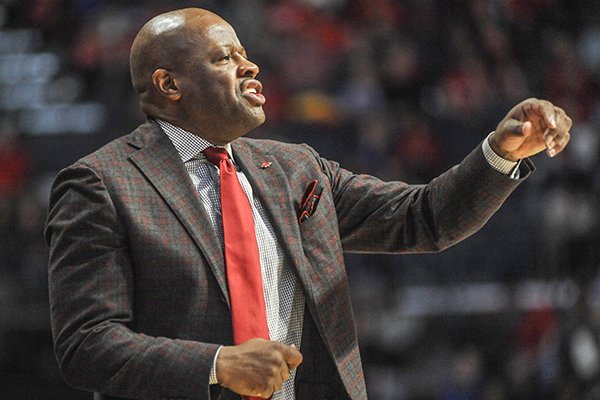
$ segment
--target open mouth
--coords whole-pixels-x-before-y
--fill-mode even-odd
[[[261,106],[265,104],[266,100],[265,96],[262,93],[262,84],[258,80],[250,79],[243,82],[241,88],[242,94],[252,105],[257,106]]]

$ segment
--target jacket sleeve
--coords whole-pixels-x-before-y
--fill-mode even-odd
[[[135,399],[189,398],[198,399],[209,398],[209,373],[218,345],[144,335],[130,328],[133,318],[134,277],[128,253],[127,236],[108,192],[100,177],[92,168],[80,163],[59,172],[51,193],[45,236],[50,247],[49,260],[49,288],[51,319],[55,350],[62,376],[72,386],[120,397]]]
[[[535,169],[529,159],[521,163],[521,179],[515,180],[494,170],[485,159],[480,145],[479,146],[460,163],[425,185],[410,185],[403,182],[384,182],[371,176],[354,174],[339,167],[338,163],[319,158],[322,170],[329,177],[344,250],[358,252],[380,252],[405,253],[441,251],[478,231],[497,210],[512,192]]]

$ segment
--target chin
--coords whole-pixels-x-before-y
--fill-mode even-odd
[[[259,122],[257,126],[259,126],[263,124],[266,120],[266,115],[264,111],[262,111],[259,117]]]
[[[252,115],[252,121],[249,125],[249,129],[253,129],[258,127],[263,124],[266,120],[266,115],[262,107],[253,110]]]
[[[254,129],[263,124],[266,120],[266,116],[262,107],[253,107],[255,108],[241,110],[238,112],[236,120],[229,124],[230,127],[235,125],[236,129],[232,130],[227,129],[223,129],[223,132],[228,131],[231,133],[225,136],[229,137],[229,141],[247,134]]]

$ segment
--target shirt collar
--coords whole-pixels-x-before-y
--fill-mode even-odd
[[[202,138],[184,129],[163,120],[156,119],[157,122],[169,138],[178,152],[181,158],[184,163],[193,159],[205,159],[203,154],[201,152],[209,147],[222,147],[226,149],[232,161],[234,161],[230,142],[224,146],[217,146]]]

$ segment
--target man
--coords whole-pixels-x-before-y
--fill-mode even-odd
[[[148,122],[60,172],[52,189],[46,233],[50,248],[49,278],[52,324],[56,352],[64,378],[74,386],[95,391],[97,399],[121,398],[142,399],[240,399],[239,395],[293,399],[366,399],[366,392],[341,251],[384,252],[440,251],[478,230],[533,168],[526,158],[545,149],[551,157],[561,151],[568,143],[571,121],[562,110],[547,102],[529,98],[511,110],[495,131],[460,164],[426,185],[414,186],[351,173],[334,162],[322,159],[309,147],[241,137],[264,122],[262,86],[256,79],[258,67],[249,60],[232,27],[217,15],[202,9],[183,9],[156,16],[139,31],[131,50],[131,76]],[[234,342],[239,322],[232,322],[236,289],[228,275],[233,266],[227,252],[246,241],[258,243],[264,303],[268,334]],[[255,231],[232,246],[227,244],[226,197],[222,192],[227,166],[236,164],[236,175],[251,205]],[[212,165],[211,146],[223,146],[224,158]]]

